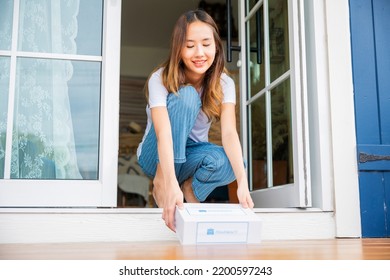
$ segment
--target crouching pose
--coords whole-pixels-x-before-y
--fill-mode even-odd
[[[226,185],[236,180],[238,185],[237,194],[240,203],[244,208],[253,207],[253,202],[250,196],[240,143],[236,128],[235,109],[235,83],[226,73],[223,49],[216,24],[208,14],[201,10],[185,12],[177,21],[172,34],[170,54],[166,62],[153,71],[148,80],[146,91],[148,103],[146,110],[147,116],[147,125],[143,139],[137,150],[138,161],[145,173],[153,179],[153,196],[158,207],[163,208],[162,217],[169,228],[175,232],[174,217],[176,206],[183,207],[183,201],[194,203],[204,201],[215,188]],[[222,147],[208,142],[208,134],[211,122],[215,120],[220,120]]]

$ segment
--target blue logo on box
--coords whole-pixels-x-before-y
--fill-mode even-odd
[[[207,235],[214,235],[214,229],[210,228],[208,229],[207,230]]]

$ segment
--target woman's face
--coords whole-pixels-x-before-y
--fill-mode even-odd
[[[187,29],[186,42],[182,49],[181,56],[183,62],[186,68],[185,71],[186,75],[189,80],[197,79],[198,78],[202,78],[205,73],[210,67],[212,65],[215,58],[216,51],[216,47],[212,28],[208,24],[198,21],[197,21],[190,24]]]

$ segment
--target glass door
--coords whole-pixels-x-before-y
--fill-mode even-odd
[[[301,16],[302,2],[298,0],[248,0],[240,2],[240,40],[243,51],[241,55],[241,92],[246,94],[241,94],[242,126],[247,128],[242,136],[248,164],[248,173],[253,198],[255,202],[255,207],[311,207],[308,148],[307,135],[306,92],[304,84],[304,35],[300,28],[302,20]]]
[[[118,123],[119,77],[120,1],[108,5],[102,0],[72,0],[68,1],[52,0],[7,0],[0,2],[0,108],[0,206],[14,207],[107,206],[116,206],[116,184],[117,130],[114,124]]]

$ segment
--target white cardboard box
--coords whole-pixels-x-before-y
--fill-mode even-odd
[[[261,238],[262,220],[250,209],[241,207],[240,204],[196,203],[184,203],[184,209],[176,208],[175,219],[176,217],[176,234],[182,244],[195,244],[218,243],[244,243],[253,244],[261,242]]]

